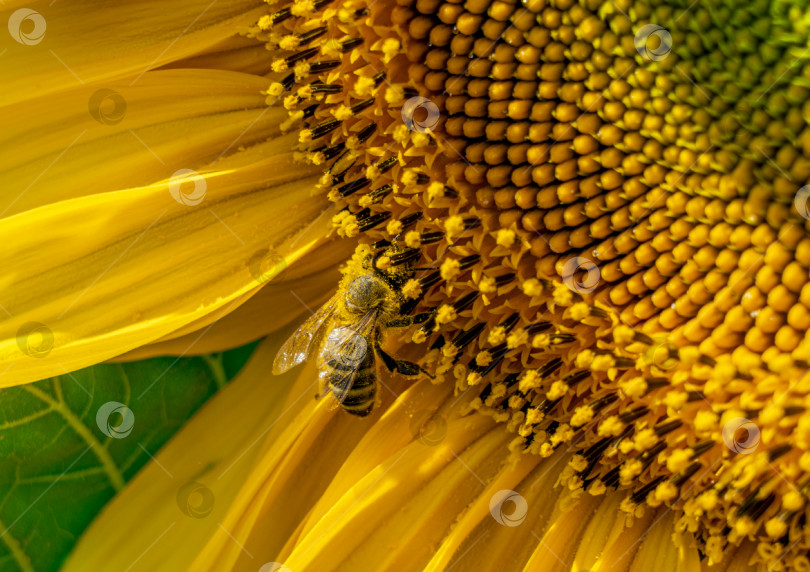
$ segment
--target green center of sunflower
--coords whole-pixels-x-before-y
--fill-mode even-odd
[[[290,110],[285,128],[299,130],[301,160],[324,167],[319,190],[344,208],[333,220],[337,234],[371,244],[396,237],[407,249],[395,260],[382,256],[379,267],[415,262],[436,269],[411,280],[403,288],[408,311],[431,312],[433,317],[407,335],[423,348],[423,365],[461,392],[475,392],[470,407],[504,422],[516,435],[513,451],[548,456],[561,447],[576,453],[561,478],[575,494],[603,494],[609,487],[629,490],[623,509],[637,515],[644,505],[674,507],[710,559],[718,562],[727,543],[759,540],[761,558],[787,562],[810,545],[802,535],[810,470],[810,414],[805,412],[810,354],[810,222],[810,166],[808,9],[784,3],[681,3],[584,0],[468,1],[415,0],[396,4],[360,1],[297,2],[259,20],[257,33],[276,53],[268,102]]]

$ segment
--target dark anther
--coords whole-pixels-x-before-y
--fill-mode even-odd
[[[697,462],[693,462],[685,469],[678,475],[672,478],[671,481],[675,486],[679,488],[695,474],[701,467],[701,463]]]
[[[356,115],[371,106],[375,101],[374,97],[368,98],[357,103],[350,107],[350,109],[353,115]]]
[[[657,436],[661,437],[682,426],[682,421],[677,419],[662,422],[654,426],[653,429]]]
[[[581,370],[568,375],[562,381],[570,387],[572,387],[576,385],[580,382],[590,377],[590,372],[586,370]]]
[[[515,325],[516,325],[519,320],[519,313],[513,313],[508,317],[499,325],[504,328],[505,332],[510,332]]]
[[[458,260],[459,266],[460,271],[463,271],[477,263],[481,258],[479,254],[474,254],[472,255],[466,256]]]
[[[371,181],[365,177],[360,177],[362,178],[357,179],[338,188],[338,192],[344,197],[348,196],[369,185]]]
[[[643,502],[647,497],[649,493],[653,491],[658,485],[659,483],[663,481],[665,477],[663,476],[656,477],[654,480],[640,488],[631,495],[631,501],[635,504],[639,504]]]
[[[420,240],[421,244],[425,245],[434,243],[440,241],[444,237],[444,233],[440,231],[430,231],[420,234]]]
[[[326,61],[315,62],[310,65],[310,74],[317,75],[335,68],[341,64],[341,60],[324,60]]]
[[[373,201],[371,202],[377,202],[392,192],[393,188],[391,184],[388,184],[373,190],[366,195]]]
[[[546,331],[552,327],[551,323],[547,321],[537,322],[538,323],[531,324],[525,328],[526,333],[529,336]]]
[[[390,211],[384,211],[386,212],[378,213],[369,217],[362,221],[362,224],[359,225],[359,231],[364,232],[383,222],[392,216]]]
[[[312,57],[318,53],[318,47],[313,47],[293,54],[284,59],[288,66],[295,63],[299,61],[308,59]]]
[[[327,84],[320,82],[312,82],[309,87],[312,93],[315,94],[321,93],[328,94],[336,94],[341,92],[342,86],[334,84]]]
[[[463,349],[477,337],[485,327],[485,323],[480,322],[468,330],[462,331],[452,340],[452,344],[460,349]]]
[[[355,38],[351,38],[341,43],[341,52],[346,53],[350,51],[354,48],[362,44],[364,40],[360,37]]]
[[[317,139],[329,133],[338,127],[342,123],[337,120],[329,120],[317,125],[311,129],[312,139]]]
[[[275,25],[284,21],[290,17],[291,14],[289,6],[280,10],[270,15],[271,22]]]
[[[511,282],[515,279],[516,275],[515,273],[508,273],[495,277],[496,287],[501,287]]]
[[[472,291],[464,296],[453,303],[453,307],[456,312],[459,313],[465,310],[471,306],[475,300],[479,295],[479,291]]]
[[[390,256],[392,266],[397,266],[405,263],[415,261],[420,257],[421,253],[420,249],[407,249],[403,251]]]
[[[295,73],[290,73],[289,75],[282,79],[280,83],[284,87],[284,91],[289,91],[295,83]]]
[[[695,444],[692,448],[694,452],[691,459],[695,459],[712,448],[713,448],[716,443],[714,440],[707,440]]]
[[[635,409],[625,412],[618,416],[618,419],[623,423],[627,424],[649,413],[649,408],[642,406]]]
[[[315,28],[304,33],[298,38],[301,45],[305,45],[310,42],[320,37],[325,34],[327,30],[326,25],[321,27]]]
[[[376,167],[380,174],[384,173],[391,169],[397,162],[397,156],[392,156],[378,163]]]
[[[416,223],[423,215],[423,211],[418,211],[413,213],[412,213],[405,216],[400,219],[402,225],[404,229]]]
[[[560,367],[562,366],[563,362],[561,358],[554,358],[541,366],[537,371],[540,377],[546,377],[550,375]]]
[[[318,107],[318,103],[313,105],[307,106],[303,111],[303,115],[302,119],[308,119],[314,115]]]
[[[324,156],[326,160],[329,160],[341,153],[345,148],[345,143],[341,142],[333,146],[325,148],[321,151]]]
[[[354,136],[362,143],[367,141],[376,130],[378,125],[375,123],[371,123],[365,127],[359,132]]]

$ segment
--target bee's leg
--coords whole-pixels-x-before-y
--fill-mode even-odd
[[[378,343],[375,343],[374,349],[377,354],[382,360],[388,370],[392,373],[398,373],[405,376],[415,376],[422,372],[433,380],[433,376],[416,363],[404,360],[397,360],[385,352]]]
[[[426,312],[410,316],[401,316],[387,323],[385,327],[391,327],[396,328],[409,326],[413,324],[420,324],[425,322],[432,316],[432,312]]]

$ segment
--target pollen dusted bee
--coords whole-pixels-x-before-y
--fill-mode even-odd
[[[411,316],[401,315],[401,307],[404,301],[400,291],[405,282],[414,275],[414,270],[408,261],[383,270],[378,269],[376,263],[380,255],[390,255],[392,259],[403,253],[395,244],[373,256],[367,246],[361,246],[343,271],[344,275],[337,292],[286,341],[274,359],[273,374],[280,374],[301,363],[309,356],[317,342],[321,342],[318,360],[320,395],[332,393],[344,410],[353,415],[365,417],[373,410],[377,393],[377,355],[389,371],[407,376],[414,376],[424,371],[418,364],[393,358],[381,349],[381,343],[384,331],[388,328],[405,326],[426,321],[430,317],[428,313]]]

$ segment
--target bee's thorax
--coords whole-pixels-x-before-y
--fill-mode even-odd
[[[347,310],[352,313],[363,314],[378,307],[385,301],[386,293],[386,287],[379,279],[371,275],[360,275],[353,279],[347,289],[344,302]]]

